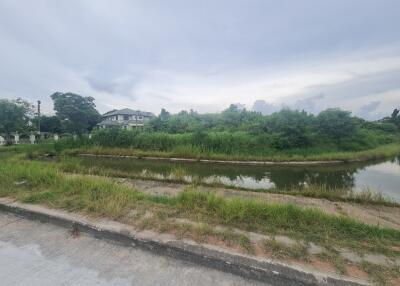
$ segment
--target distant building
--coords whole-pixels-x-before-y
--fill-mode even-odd
[[[100,128],[116,127],[120,127],[126,129],[131,129],[136,127],[140,127],[144,125],[144,123],[155,117],[154,113],[134,110],[128,108],[118,110],[113,110],[104,114],[101,122],[97,124]]]

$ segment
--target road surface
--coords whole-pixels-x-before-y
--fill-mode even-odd
[[[102,240],[83,234],[74,237],[64,228],[52,225],[24,219],[13,215],[0,212],[0,285],[11,286],[55,286],[60,285],[89,286],[93,285],[102,286],[111,285],[115,286],[136,285],[140,286],[153,285],[173,286],[186,285],[194,286],[207,285],[255,285],[266,285],[226,273],[167,257],[161,256],[135,248],[121,246],[109,241]]]

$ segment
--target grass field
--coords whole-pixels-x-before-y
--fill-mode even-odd
[[[73,155],[77,152],[87,152],[95,154],[112,154],[117,156],[125,154],[137,154],[133,149],[131,153],[125,149],[106,149],[102,148],[85,150],[67,150],[57,152],[54,144],[24,145],[0,148],[0,158],[14,155],[30,159],[46,158],[45,154],[64,154],[57,157],[53,164],[54,167],[63,172],[81,174],[137,179],[152,180],[164,182],[179,183],[198,186],[221,187],[244,191],[250,190],[242,187],[227,185],[217,181],[213,182],[207,182],[195,177],[189,183],[185,178],[186,175],[185,170],[177,169],[167,177],[161,178],[151,173],[143,173],[126,172],[117,168],[105,168],[98,164],[94,164],[90,166],[86,166],[82,164],[80,158]],[[254,192],[265,192],[281,194],[288,194],[307,197],[327,199],[333,201],[346,201],[358,203],[365,203],[390,206],[399,206],[399,204],[390,198],[385,196],[378,192],[368,189],[356,192],[349,188],[333,188],[322,185],[310,185],[306,188],[298,188],[294,187],[286,189],[277,188],[265,189],[250,189]],[[371,150],[369,155],[375,158],[389,156],[399,153],[400,145],[391,144]]]
[[[276,162],[341,161],[346,162],[353,161],[360,161],[384,158],[400,155],[400,143],[396,141],[396,143],[384,144],[374,148],[367,149],[360,151],[340,151],[330,148],[311,148],[280,150],[271,150],[267,148],[256,155],[249,153],[223,153],[209,152],[188,146],[177,146],[168,151],[147,150],[138,148],[127,147],[123,148],[98,146],[92,144],[89,140],[84,138],[77,141],[70,139],[62,140],[56,143],[45,143],[33,145],[21,145],[5,147],[5,146],[0,147],[0,152],[9,151],[16,151],[31,154],[42,154],[46,153],[55,154],[65,153],[72,154],[83,153],[99,155],[131,156],[140,157],[180,158],[237,161],[267,161]]]
[[[287,203],[274,203],[253,199],[223,197],[211,191],[199,191],[194,185],[188,185],[184,191],[174,196],[155,195],[138,191],[132,187],[119,184],[106,173],[96,176],[89,176],[94,172],[79,167],[79,160],[66,156],[65,161],[43,160],[30,160],[40,154],[48,152],[48,148],[39,147],[31,148],[20,146],[17,151],[0,152],[0,197],[12,198],[24,203],[38,204],[52,208],[81,213],[93,217],[102,217],[130,224],[138,229],[149,229],[161,233],[166,232],[174,235],[179,239],[192,239],[200,243],[215,243],[219,241],[228,247],[232,247],[254,255],[260,255],[260,246],[263,254],[277,259],[301,261],[306,264],[316,258],[333,266],[338,273],[346,274],[348,265],[340,254],[340,249],[349,249],[361,256],[370,253],[377,253],[393,259],[400,257],[400,230],[366,224],[346,216],[327,214],[320,210],[308,207],[302,207]],[[350,194],[333,196],[331,191],[315,186],[305,190],[299,190],[296,195],[327,198],[333,200],[350,200],[355,203],[381,204],[399,207],[371,193],[359,195]],[[390,266],[378,266],[365,262],[354,265],[367,273],[371,279],[381,285],[386,285],[387,281],[399,279],[400,271]],[[308,251],[310,242],[323,247],[324,251],[316,256],[312,256]],[[264,240],[259,246],[252,241],[249,231],[271,238]],[[274,239],[279,236],[286,236],[297,242],[293,246]]]
[[[198,153],[174,151],[170,152],[152,151],[145,151],[137,149],[127,148],[98,147],[80,148],[70,151],[72,153],[82,153],[100,155],[132,156],[139,157],[182,158],[203,159],[226,160],[257,161],[288,162],[313,161],[342,161],[346,162],[353,161],[359,161],[377,159],[400,155],[400,144],[393,143],[380,146],[372,149],[360,151],[338,152],[328,152],[312,150],[294,150],[291,152],[277,152],[268,156],[240,155],[231,155],[211,153]]]
[[[208,181],[196,176],[191,177],[190,181],[187,180],[188,175],[185,170],[181,168],[173,169],[171,173],[164,178],[150,172],[141,173],[137,173],[116,168],[106,167],[101,163],[86,165],[82,163],[82,158],[71,156],[62,156],[56,159],[56,167],[62,171],[70,173],[94,175],[123,178],[148,180],[169,183],[177,183],[195,186],[218,187],[244,191],[260,192],[282,194],[288,194],[298,196],[327,199],[331,201],[344,201],[360,203],[365,203],[390,206],[400,206],[400,204],[379,192],[366,188],[361,191],[355,191],[350,188],[327,187],[326,185],[309,185],[305,188],[295,187],[262,189],[250,189],[243,187],[239,187],[225,184],[219,181]]]
[[[349,218],[331,216],[314,209],[304,209],[288,204],[269,204],[252,200],[232,199],[226,199],[211,193],[202,193],[189,190],[175,197],[151,196],[119,185],[105,177],[101,179],[77,175],[72,176],[64,173],[54,167],[54,163],[27,161],[14,157],[3,159],[0,166],[0,195],[15,198],[26,203],[38,203],[71,211],[78,211],[97,216],[105,216],[115,219],[126,217],[129,211],[136,208],[143,208],[163,210],[167,216],[182,217],[205,223],[218,224],[266,233],[283,234],[290,235],[325,244],[350,245],[354,246],[363,241],[363,248],[374,248],[378,247],[389,248],[400,243],[400,232],[395,230],[366,225],[355,221]]]

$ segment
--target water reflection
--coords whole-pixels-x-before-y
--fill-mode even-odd
[[[175,162],[116,158],[100,158],[86,157],[81,159],[81,164],[87,167],[99,166],[103,169],[121,171],[128,174],[140,174],[144,172],[163,177],[168,177],[172,174],[178,174],[189,179],[195,177],[207,182],[218,181],[228,185],[250,188],[261,188],[266,189],[274,187],[284,189],[296,187],[300,188],[309,185],[325,185],[329,187],[361,189],[368,186],[372,189],[390,193],[391,196],[400,198],[398,187],[400,184],[400,162],[399,157],[386,160],[325,166],[249,166],[222,164]]]

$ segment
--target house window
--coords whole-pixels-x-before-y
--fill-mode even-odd
[[[123,115],[123,120],[127,121],[128,119],[129,121],[129,115]]]

